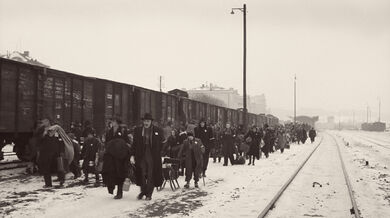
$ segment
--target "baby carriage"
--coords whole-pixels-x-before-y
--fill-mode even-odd
[[[162,166],[162,172],[164,181],[162,185],[162,186],[157,188],[157,191],[161,191],[165,186],[168,181],[173,192],[174,191],[180,187],[178,182],[177,179],[179,176],[180,163],[180,159],[171,158],[165,157]]]

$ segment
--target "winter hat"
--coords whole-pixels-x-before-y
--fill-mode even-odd
[[[149,113],[145,113],[142,119],[143,120],[152,120],[153,122],[153,118],[152,115]]]

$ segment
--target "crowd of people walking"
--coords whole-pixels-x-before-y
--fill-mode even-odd
[[[141,187],[137,199],[151,200],[154,189],[163,185],[162,157],[176,159],[180,163],[179,170],[185,177],[185,182],[184,188],[190,188],[190,181],[194,180],[194,187],[198,188],[199,179],[206,176],[210,158],[215,163],[220,163],[223,157],[223,166],[234,165],[244,165],[248,160],[248,165],[252,165],[263,156],[267,158],[273,153],[278,151],[282,153],[289,148],[291,143],[304,144],[309,136],[311,143],[315,140],[316,132],[313,128],[305,124],[289,124],[274,126],[251,126],[247,132],[242,126],[235,126],[227,122],[224,128],[218,124],[211,124],[202,118],[198,123],[192,122],[185,125],[174,126],[172,122],[168,122],[165,126],[159,127],[150,114],[146,113],[142,119],[142,125],[131,129],[122,124],[121,119],[113,119],[108,122],[106,133],[99,137],[88,121],[83,128],[81,124],[72,124],[68,134],[57,124],[52,125],[49,120],[43,120],[38,123],[30,144],[36,153],[32,155],[32,161],[36,163],[40,173],[44,176],[45,188],[52,187],[51,175],[56,172],[59,183],[58,187],[63,187],[65,180],[65,173],[72,172],[75,180],[83,176],[83,184],[89,184],[90,173],[95,177],[95,186],[100,186],[102,181],[111,195],[116,188],[115,199],[121,199],[123,195],[123,190],[127,188],[126,182],[130,181]]]

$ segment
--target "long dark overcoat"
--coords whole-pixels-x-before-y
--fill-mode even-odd
[[[155,187],[159,187],[163,184],[162,168],[161,151],[163,146],[164,138],[163,131],[159,128],[155,126],[151,126],[152,129],[151,134],[152,134],[151,139],[151,150],[153,161],[153,183]],[[141,180],[142,172],[141,163],[143,156],[144,158],[145,151],[144,138],[142,134],[143,130],[143,127],[137,127],[134,131],[134,143],[132,149],[133,149],[132,153],[134,154],[135,158],[135,162],[136,168],[135,172],[136,176],[136,184],[141,187],[142,184],[142,178]]]
[[[109,189],[116,185],[123,183],[123,182],[128,175],[129,171],[130,153],[130,148],[123,139],[117,138],[109,141],[106,145],[106,150],[104,154],[103,161],[103,167],[102,172],[104,185],[105,183]]]
[[[313,129],[312,128],[309,132],[309,136],[311,139],[312,141],[316,136],[316,131]]]
[[[274,144],[273,145],[274,141],[274,138],[272,130],[268,129],[266,129],[266,131],[264,135],[264,145],[262,149],[262,150],[265,154],[269,154],[268,153],[271,149]]]
[[[213,137],[213,133],[212,128],[206,126],[206,125],[203,127],[200,126],[200,124],[194,129],[195,137],[199,139],[200,139],[204,146],[206,150],[206,152],[209,152],[213,147],[214,146],[212,142]]]
[[[59,157],[61,152],[64,152],[64,143],[61,138],[57,137],[51,137],[47,135],[45,135],[40,142],[39,151],[39,155],[38,162],[39,170],[41,174],[50,174],[54,171],[52,169],[56,169],[57,163],[57,157]]]
[[[259,159],[260,155],[260,146],[259,148],[261,137],[260,139],[260,134],[256,132],[250,131],[245,135],[245,140],[246,140],[250,137],[251,139],[249,145],[249,152],[246,154],[251,155],[252,155]]]
[[[229,156],[233,154],[235,150],[234,147],[235,135],[233,130],[229,129],[226,130],[226,129],[222,132],[221,136],[222,148],[222,154],[225,156]]]

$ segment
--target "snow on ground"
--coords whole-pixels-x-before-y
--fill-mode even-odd
[[[67,180],[63,189],[42,189],[43,183],[43,177],[31,176],[20,173],[6,177],[0,175],[0,214],[6,217],[256,217],[317,144],[321,140],[318,138],[314,144],[293,145],[281,155],[279,150],[267,159],[263,157],[256,161],[256,166],[239,165],[223,167],[221,163],[213,163],[211,158],[204,187],[201,179],[199,189],[193,188],[193,181],[189,190],[180,189],[173,192],[168,186],[160,192],[154,192],[152,201],[135,200],[140,189],[136,186],[132,185],[129,192],[124,192],[124,198],[120,200],[114,200],[104,187],[95,187],[92,183],[86,186],[82,184],[82,178],[73,181],[72,175],[67,175]],[[281,209],[291,212],[283,214],[273,214],[273,217],[305,217],[319,214],[325,217],[346,217],[344,213],[331,216],[322,212],[327,208],[334,206],[335,210],[340,207],[344,207],[341,203],[336,205],[336,200],[345,201],[341,196],[342,191],[341,187],[333,187],[333,184],[341,184],[339,180],[343,178],[340,171],[334,149],[334,143],[325,136],[323,143],[313,155],[313,161],[302,175],[298,177],[293,189],[306,191],[290,193],[290,203],[281,201],[276,203],[275,213]],[[372,147],[355,145],[351,144],[347,146],[342,146],[345,161],[357,195],[357,202],[362,212],[363,217],[390,217],[389,206],[388,190],[385,181],[389,181],[388,170],[384,168],[385,155],[370,156],[370,166],[364,166],[362,159],[375,152]],[[321,183],[323,188],[311,187],[314,181]],[[184,178],[180,176],[179,181],[180,185],[184,186]],[[306,202],[305,206],[295,206],[300,201]],[[327,202],[332,202],[332,206],[328,206]],[[344,197],[348,197],[348,193],[344,193]],[[328,161],[329,166],[325,167]],[[300,213],[295,213],[299,209]]]
[[[349,174],[355,194],[357,203],[363,217],[390,217],[390,150],[380,146],[376,145],[365,140],[359,136],[364,134],[373,138],[377,138],[383,140],[390,140],[388,133],[377,133],[353,131],[334,131],[331,133],[338,136],[338,141],[342,144],[341,148]],[[368,161],[368,165],[366,165],[366,161]]]
[[[269,217],[338,217],[342,218],[353,217],[348,210],[352,207],[344,177],[336,145],[333,140],[329,135],[324,135],[324,140],[306,164],[301,170],[293,181],[283,194],[276,204],[276,208],[269,212]]]

